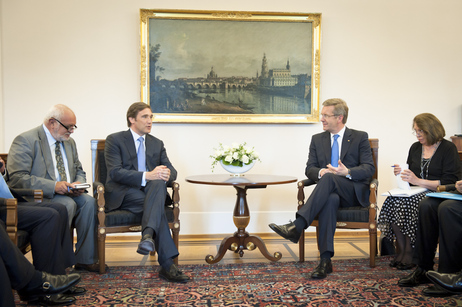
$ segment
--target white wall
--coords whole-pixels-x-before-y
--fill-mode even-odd
[[[448,136],[461,132],[462,39],[462,0],[432,1],[428,0],[350,1],[338,0],[236,1],[229,2],[173,0],[169,1],[123,0],[1,0],[1,57],[3,120],[0,126],[0,152],[7,152],[14,136],[40,124],[45,113],[52,104],[61,103],[69,105],[76,113],[79,127],[74,136],[79,147],[80,157],[91,182],[90,138],[106,138],[109,133],[126,129],[125,114],[129,105],[140,99],[139,8],[148,8],[244,11],[322,12],[321,73],[321,101],[333,97],[342,97],[350,105],[349,127],[369,131],[369,136],[380,139],[379,164],[380,192],[393,188],[394,182],[390,165],[406,160],[408,148],[414,139],[411,133],[412,117],[419,113],[432,112],[443,121]],[[155,124],[152,133],[164,140],[170,158],[179,172],[178,180],[181,185],[181,206],[182,234],[227,233],[234,231],[231,215],[235,200],[235,190],[229,187],[192,185],[183,180],[189,175],[210,173],[210,156],[218,143],[247,142],[260,152],[262,160],[251,172],[290,175],[303,179],[311,135],[322,131],[320,124],[295,125]],[[251,190],[247,193],[252,218],[248,230],[252,232],[269,232],[268,222],[283,223],[294,217],[296,205],[296,185],[269,186],[266,190]],[[225,172],[219,168],[215,172]]]

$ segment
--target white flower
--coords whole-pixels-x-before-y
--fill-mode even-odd
[[[231,164],[237,166],[241,166],[246,165],[260,159],[259,158],[259,154],[255,151],[253,147],[247,146],[246,143],[241,144],[237,143],[232,143],[231,147],[220,143],[218,149],[214,149],[215,151],[214,155],[209,156],[213,159],[212,166],[212,170],[217,163],[221,161],[227,164]]]

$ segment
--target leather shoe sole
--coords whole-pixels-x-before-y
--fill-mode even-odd
[[[444,297],[453,295],[454,294],[447,291],[438,285],[433,285],[423,289],[422,292],[425,296],[438,297]]]
[[[74,286],[68,290],[62,293],[65,295],[75,296],[84,295],[82,294],[86,293],[86,289],[82,287]]]
[[[40,297],[36,297],[35,299],[31,300],[28,301],[28,304],[36,304],[44,306],[63,306],[72,304],[76,301],[75,297],[70,296],[66,296],[59,294],[57,295],[46,296]]]
[[[150,252],[154,252],[155,251],[155,247],[154,240],[150,236],[142,239],[138,246],[137,253],[144,255],[148,255]]]

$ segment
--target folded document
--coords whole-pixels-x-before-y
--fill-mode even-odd
[[[425,196],[434,197],[448,199],[458,200],[462,201],[462,195],[458,193],[444,192],[434,192],[432,193],[425,194],[427,195]]]
[[[409,188],[411,189],[404,189],[396,188],[388,191],[381,194],[383,196],[406,197],[408,197],[427,191],[427,189],[425,188],[420,187],[416,186],[413,186]]]

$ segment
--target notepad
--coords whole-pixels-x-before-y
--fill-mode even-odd
[[[408,189],[404,189],[396,188],[388,191],[381,194],[383,196],[387,196],[404,197],[408,197],[427,191],[427,189],[425,188],[420,187],[416,186],[413,186]]]

